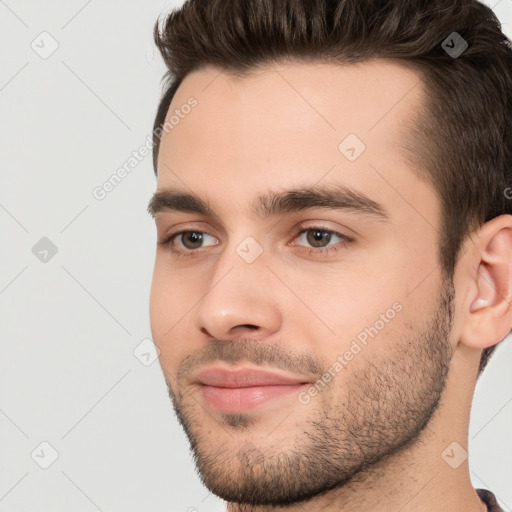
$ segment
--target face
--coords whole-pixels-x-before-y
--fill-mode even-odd
[[[229,502],[281,505],[303,501],[343,485],[418,440],[435,411],[444,387],[453,347],[449,339],[453,287],[442,280],[437,255],[440,206],[433,188],[418,177],[402,153],[403,125],[423,100],[418,75],[394,63],[374,61],[358,65],[282,64],[239,79],[210,68],[189,74],[175,94],[168,116],[194,98],[197,103],[161,140],[158,170],[158,200],[153,201],[158,239],[150,306],[152,332],[174,409],[189,439],[201,478],[211,491]],[[287,380],[287,385],[255,385],[246,374],[242,383],[227,375],[227,381],[207,381],[199,373],[212,366],[232,373],[244,369],[267,370]]]

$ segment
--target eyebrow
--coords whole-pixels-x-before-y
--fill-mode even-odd
[[[270,190],[256,198],[250,206],[250,212],[261,218],[296,212],[312,208],[320,208],[340,210],[370,216],[385,222],[389,221],[390,215],[384,207],[361,192],[341,184],[337,185],[302,187],[277,192]],[[218,217],[208,202],[196,195],[185,191],[170,188],[156,191],[150,200],[147,211],[154,218],[159,212],[170,211],[189,212],[211,217]]]

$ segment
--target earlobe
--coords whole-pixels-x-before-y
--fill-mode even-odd
[[[509,334],[512,326],[512,215],[503,215],[489,221],[480,228],[478,240],[470,262],[471,287],[474,291],[467,296],[469,302],[465,305],[466,311],[464,325],[461,334],[461,342],[473,348],[484,349],[497,344]]]

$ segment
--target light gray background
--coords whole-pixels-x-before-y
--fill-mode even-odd
[[[144,143],[151,132],[164,69],[152,43],[152,27],[158,14],[182,2],[146,1],[52,1],[0,0],[0,146],[1,152],[0,231],[2,240],[0,288],[1,327],[0,346],[0,512],[189,511],[206,512],[224,510],[224,503],[203,487],[195,473],[186,438],[174,415],[158,362],[146,366],[132,353],[143,340],[150,337],[149,298],[156,240],[154,224],[145,209],[156,184],[149,155],[102,201],[93,198],[92,189],[101,185]],[[470,429],[470,467],[474,486],[493,490],[506,511],[512,511],[512,438],[512,347],[509,339],[497,351],[477,387]],[[44,263],[33,254],[32,247],[43,237],[49,238],[59,251]],[[494,8],[511,35],[512,0],[501,0]],[[60,46],[47,60],[31,48],[32,41],[48,50],[51,42],[42,32],[47,31]],[[46,440],[58,454],[57,460],[45,470],[39,465],[51,462],[52,449],[40,444]]]

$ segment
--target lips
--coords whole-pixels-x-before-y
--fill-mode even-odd
[[[215,365],[202,370],[196,376],[195,382],[200,384],[199,390],[205,405],[213,410],[222,413],[247,413],[278,400],[290,400],[293,395],[305,387],[309,386],[310,382],[302,376],[287,375],[274,371],[245,367],[241,367],[234,369],[219,365]]]
[[[212,386],[226,388],[243,388],[257,386],[290,386],[304,384],[309,382],[306,378],[280,374],[279,373],[266,370],[243,367],[235,370],[219,367],[221,366],[213,366],[200,371],[196,376],[196,381],[201,384],[208,386]]]

